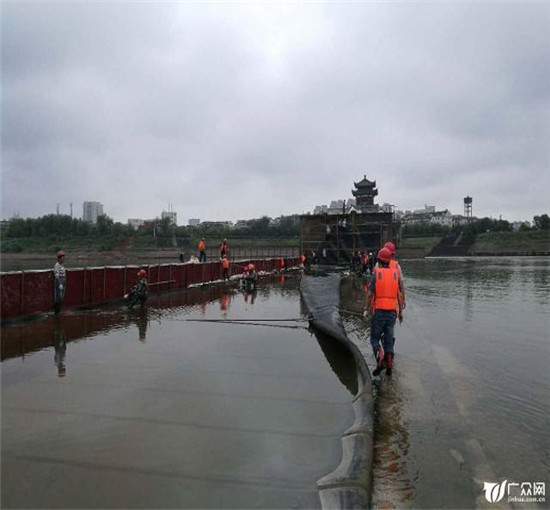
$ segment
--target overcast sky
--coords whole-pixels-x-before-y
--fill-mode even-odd
[[[55,212],[59,202],[60,212],[81,217],[83,201],[101,201],[107,214],[117,221],[155,218],[171,204],[181,225],[189,219],[232,220],[303,213],[332,200],[352,198],[351,189],[364,175],[378,183],[378,204],[391,203],[399,209],[419,209],[426,204],[463,214],[463,197],[473,196],[473,215],[525,221],[550,210],[550,2],[311,2],[307,3],[207,2],[2,2],[2,217],[36,217]]]

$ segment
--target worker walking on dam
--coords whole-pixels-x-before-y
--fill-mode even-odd
[[[392,256],[390,263],[390,268],[397,268],[401,284],[402,294],[402,307],[403,311],[406,307],[405,292],[403,277],[403,273],[400,265],[396,258],[396,245],[391,241],[385,243],[384,248],[387,248],[390,252]]]
[[[64,251],[61,250],[57,252],[57,261],[53,268],[54,274],[54,311],[57,315],[60,312],[61,306],[64,299],[66,288],[66,271],[64,265],[66,254]]]
[[[197,244],[197,248],[199,252],[199,262],[205,262],[207,261],[206,256],[206,248],[205,239],[201,238]]]
[[[377,255],[379,263],[375,268],[368,287],[365,308],[365,315],[369,316],[372,311],[371,328],[371,343],[377,364],[376,369],[372,372],[375,376],[379,375],[385,364],[387,376],[392,374],[394,351],[394,328],[397,317],[402,322],[402,295],[401,282],[397,268],[390,268],[391,252],[386,248],[382,248]],[[379,345],[383,339],[383,346]]]
[[[228,250],[227,239],[223,239],[223,240],[220,245],[220,259],[221,261],[224,257],[228,257]]]
[[[229,279],[229,270],[230,264],[229,260],[226,255],[224,255],[221,261],[222,271],[222,276],[223,280],[225,280]]]

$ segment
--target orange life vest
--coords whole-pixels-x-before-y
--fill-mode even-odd
[[[201,251],[205,251],[205,242],[201,240],[200,242],[199,240],[198,246],[198,250]]]
[[[375,285],[375,296],[374,309],[389,310],[396,310],[398,306],[399,278],[398,271],[394,268],[382,268],[384,267],[374,269]]]
[[[224,258],[222,260],[222,268],[227,269],[228,269],[230,265],[229,260],[230,259]]]
[[[306,256],[302,254],[300,257],[302,263],[305,263],[306,259]]]

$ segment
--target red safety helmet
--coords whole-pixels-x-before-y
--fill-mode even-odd
[[[396,253],[396,247],[394,243],[392,242],[386,242],[384,246],[384,248],[386,248],[389,250],[392,255]]]
[[[139,272],[138,270],[137,276],[141,278],[142,277],[143,277],[147,276],[147,272],[143,269],[142,268]]]
[[[57,258],[59,258],[65,256],[66,256],[66,252],[62,250],[61,250],[57,252]]]
[[[378,252],[377,257],[379,260],[387,262],[391,261],[392,255],[389,249],[384,247]]]

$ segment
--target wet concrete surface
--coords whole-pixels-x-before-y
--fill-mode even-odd
[[[339,365],[338,360],[327,361],[327,352],[307,330],[295,278],[265,283],[253,296],[228,288],[187,294],[153,297],[145,310],[125,310],[115,307],[66,314],[2,328],[2,508],[319,508],[316,480],[332,471],[341,460],[341,434],[353,422],[352,395],[331,367]],[[188,319],[255,319],[254,324],[187,321]],[[20,346],[3,348],[7,341],[37,348],[32,352]],[[302,319],[291,321],[264,321],[268,319]]]

